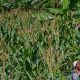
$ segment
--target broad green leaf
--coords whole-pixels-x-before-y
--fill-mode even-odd
[[[69,1],[67,0],[63,0],[63,10],[68,9],[69,5]]]

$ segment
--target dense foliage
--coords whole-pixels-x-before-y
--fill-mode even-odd
[[[0,16],[0,61],[1,59],[0,66],[0,79],[5,80],[49,80],[67,80],[72,69],[72,62],[75,60],[80,60],[80,32],[79,28],[80,18],[80,8],[79,10],[80,5],[79,0],[74,0],[76,1],[70,0],[1,0],[0,3],[0,11],[2,12]],[[12,12],[7,12],[10,11]],[[5,75],[5,79],[4,78]]]
[[[6,10],[9,11],[15,8],[26,9],[28,8],[33,9],[41,9],[46,10],[52,9],[53,14],[54,12],[55,14],[54,9],[59,11],[57,12],[60,13],[60,10],[63,12],[68,9],[68,10],[71,9],[69,10],[74,9],[79,9],[80,7],[79,3],[80,5],[80,1],[78,0],[73,0],[75,1],[71,0],[0,0],[0,10],[1,12]],[[51,11],[51,10],[50,10],[50,11]]]

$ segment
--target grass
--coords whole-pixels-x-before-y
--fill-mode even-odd
[[[78,18],[74,16],[73,19],[71,19],[69,15],[62,15],[64,16],[56,15],[52,15],[44,11],[31,11],[33,10],[23,11],[14,9],[10,12],[4,12],[1,14],[0,15],[0,51],[2,55],[5,52],[6,55],[9,55],[5,64],[5,80],[9,80],[10,79],[10,75],[13,80],[66,80],[67,77],[71,71],[72,67],[72,62],[75,60],[80,59],[79,55],[80,51],[79,52],[80,45],[77,44],[77,38],[79,34],[79,31],[75,29],[75,24],[79,21],[77,21],[72,20]],[[2,64],[0,67],[1,68],[2,68]],[[1,72],[0,74],[2,74]]]

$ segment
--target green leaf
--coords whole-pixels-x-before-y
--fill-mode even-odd
[[[63,14],[62,10],[53,8],[47,8],[48,12],[52,14]]]
[[[69,1],[67,0],[63,0],[63,10],[68,9],[69,5]]]
[[[32,76],[29,74],[30,73],[26,71],[26,73],[30,80],[33,80]]]

